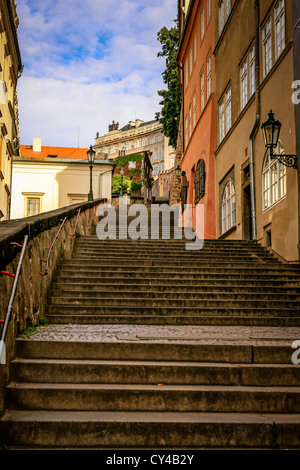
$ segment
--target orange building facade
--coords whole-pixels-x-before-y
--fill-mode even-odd
[[[216,146],[216,115],[214,79],[214,14],[214,0],[193,0],[186,2],[179,0],[178,4],[179,18],[179,35],[180,39],[177,59],[182,92],[183,152],[181,163],[181,169],[185,174],[188,184],[186,203],[193,206],[193,229],[197,231],[196,222],[196,204],[204,204],[204,239],[211,239],[216,237],[215,212],[215,160],[214,153]]]

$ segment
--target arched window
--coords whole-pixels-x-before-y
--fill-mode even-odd
[[[205,161],[204,159],[200,159],[197,164],[195,174],[194,180],[195,196],[195,204],[199,204],[197,203],[204,197],[205,193],[205,180],[206,174],[205,165]]]
[[[265,210],[272,206],[286,195],[286,167],[277,160],[279,159],[270,159],[270,151],[267,151],[264,160],[263,164],[262,177],[262,192],[263,210]],[[276,153],[279,154],[283,154],[284,150],[279,141],[278,147]]]
[[[223,192],[222,201],[222,234],[228,230],[235,225],[235,192],[233,183],[230,179],[226,185]]]

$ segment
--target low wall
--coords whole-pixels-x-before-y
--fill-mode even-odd
[[[9,381],[9,363],[15,356],[15,341],[17,334],[26,328],[31,321],[35,325],[40,318],[44,317],[47,294],[54,274],[58,264],[71,257],[76,237],[71,236],[74,232],[74,227],[79,209],[81,210],[77,226],[76,233],[80,235],[90,235],[93,226],[97,223],[96,209],[98,205],[106,201],[103,199],[98,199],[94,201],[77,204],[27,218],[0,222],[0,270],[16,274],[21,248],[11,244],[12,241],[22,245],[26,234],[28,237],[28,241],[24,256],[16,293],[13,305],[11,319],[8,329],[5,343],[6,347],[6,364],[0,365],[0,417],[4,410],[4,392],[5,386]],[[14,279],[5,275],[0,275],[0,319],[5,319]],[[66,216],[67,219],[57,239],[51,252],[47,276],[42,276],[39,272],[45,272],[46,263],[41,260],[46,259],[48,255],[47,247],[50,247],[57,232],[57,228]],[[2,332],[2,325],[0,325],[0,336]]]

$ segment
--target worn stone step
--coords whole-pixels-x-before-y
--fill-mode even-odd
[[[204,362],[229,364],[279,364],[292,365],[291,358],[292,350],[291,345],[250,343],[238,344],[233,343],[227,344],[221,344],[215,341],[208,344],[186,343],[179,342],[177,343],[143,342],[135,341],[121,342],[67,341],[42,340],[41,341],[16,339],[16,351],[17,357],[25,359],[61,359],[76,360],[143,361],[154,361],[159,363],[163,361],[196,362],[194,363]]]
[[[70,383],[85,384],[89,383],[98,384],[106,383],[123,384],[162,384],[169,385],[173,384],[186,385],[190,384],[199,385],[229,385],[252,386],[299,386],[300,380],[300,369],[297,365],[289,364],[261,364],[217,362],[213,363],[207,362],[163,361],[153,361],[105,360],[27,359],[17,358],[11,364],[11,379],[16,382],[53,383]],[[212,353],[212,357],[218,359],[215,349]],[[232,360],[235,361],[235,350],[232,350]],[[240,358],[246,361],[250,361],[246,355]]]
[[[73,312],[65,315],[64,313],[47,313],[47,317],[50,323],[65,324],[73,323],[82,324],[112,324],[153,325],[196,325],[243,326],[253,326],[300,327],[300,317],[278,316],[255,316],[255,314],[249,316],[248,312],[238,315],[240,316],[230,315],[198,315],[189,316],[183,315],[156,315],[121,313],[123,314],[81,314]]]
[[[293,316],[300,315],[299,303],[295,300],[287,300],[283,298],[269,300],[264,298],[256,298],[255,296],[247,299],[245,295],[238,298],[222,296],[219,292],[218,298],[207,296],[200,298],[190,298],[188,295],[187,298],[145,297],[141,295],[133,297],[127,296],[123,297],[119,297],[117,292],[114,296],[111,292],[110,295],[104,298],[100,296],[98,297],[87,296],[83,297],[73,297],[51,296],[49,300],[52,306],[58,305],[62,309],[65,305],[72,306],[78,306],[82,308],[88,307],[91,308],[94,306],[100,309],[106,307],[117,306],[121,310],[125,307],[130,308],[135,306],[135,310],[140,307],[145,309],[156,308],[167,308],[171,309],[192,308],[199,312],[205,309],[217,310],[220,306],[224,309],[233,308],[240,308],[241,310],[254,308],[266,309],[271,311],[275,309],[288,312],[294,309]]]
[[[174,284],[173,280],[167,280],[161,284],[154,281],[142,282],[136,282],[133,286],[131,282],[124,283],[121,277],[115,283],[103,282],[88,282],[84,283],[80,282],[73,283],[63,282],[56,282],[52,283],[50,293],[55,294],[60,292],[67,296],[73,296],[75,290],[77,296],[92,291],[97,291],[99,296],[103,293],[107,294],[117,286],[119,294],[123,294],[136,295],[141,292],[149,293],[153,293],[163,292],[164,294],[171,295],[185,293],[198,294],[202,295],[207,292],[209,293],[222,291],[222,295],[226,295],[229,293],[250,294],[283,295],[294,295],[299,296],[300,290],[297,283],[292,283],[289,285],[280,282],[275,286],[266,281],[265,285],[259,282],[247,282],[235,284],[232,281],[225,284],[223,280],[222,284],[214,282],[209,284],[198,283],[188,284],[182,284],[182,281]]]
[[[268,414],[264,415],[253,413],[213,413],[133,412],[104,412],[86,411],[82,412],[66,411],[49,412],[41,411],[22,411],[8,410],[2,420],[1,425],[2,440],[5,445],[62,447],[88,447],[99,446],[103,448],[112,448],[123,447],[136,449],[140,447],[167,448],[180,446],[190,448],[212,447],[231,448],[296,448],[300,446],[300,435],[299,431],[300,419],[300,414]]]
[[[145,299],[150,300],[158,298],[173,300],[196,300],[200,302],[210,299],[225,300],[236,300],[279,301],[283,302],[294,301],[300,301],[300,292],[296,294],[287,293],[283,288],[279,293],[268,291],[257,292],[257,290],[250,292],[244,288],[239,292],[229,291],[225,293],[222,286],[219,290],[211,288],[203,291],[202,287],[191,291],[188,290],[184,291],[180,288],[171,290],[157,290],[148,286],[145,290],[123,289],[118,285],[117,299]],[[112,298],[112,291],[106,290],[99,290],[90,292],[88,289],[75,290],[71,287],[69,291],[64,288],[53,289],[49,296],[49,300],[54,299],[54,303],[60,299],[70,298],[74,301],[80,300],[88,302],[92,299],[106,299]],[[76,290],[76,295],[74,291]]]
[[[297,279],[293,278],[285,281],[281,276],[271,281],[263,277],[262,279],[253,278],[229,277],[207,277],[205,282],[201,279],[197,279],[193,276],[185,278],[175,276],[166,278],[160,277],[160,282],[151,276],[146,276],[135,278],[133,282],[130,276],[101,277],[85,277],[79,276],[73,273],[72,278],[73,282],[68,282],[70,278],[62,274],[57,274],[54,279],[53,286],[58,287],[63,287],[74,286],[74,290],[81,287],[85,289],[89,286],[105,290],[109,288],[115,289],[116,285],[130,289],[131,287],[142,289],[149,286],[154,286],[163,290],[165,288],[185,288],[189,291],[202,287],[211,290],[211,288],[224,287],[224,289],[229,289],[234,286],[239,287],[243,290],[248,287],[253,289],[260,288],[267,291],[271,287],[280,291],[290,289],[297,293],[299,292],[299,283]],[[270,281],[273,284],[270,286]]]
[[[70,411],[136,411],[213,412],[228,412],[237,413],[241,412],[284,413],[300,413],[300,387],[267,387],[183,385],[107,384],[87,384],[27,383],[11,382],[7,389],[7,405],[8,409]]]

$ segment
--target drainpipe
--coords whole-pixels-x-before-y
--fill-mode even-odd
[[[256,66],[255,75],[256,113],[256,117],[254,125],[252,131],[250,135],[250,157],[249,161],[250,181],[251,214],[252,235],[252,239],[257,240],[256,208],[255,199],[255,187],[254,164],[254,139],[260,124],[261,116],[261,101],[259,88],[260,82],[259,54],[259,0],[254,0],[255,33],[255,68]]]
[[[182,71],[182,151],[184,154],[185,148],[185,137],[184,124],[185,126],[184,117],[184,97],[185,85],[184,68],[183,64],[181,65],[178,64],[178,68]]]

